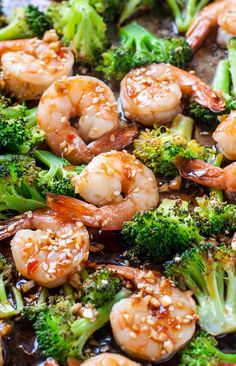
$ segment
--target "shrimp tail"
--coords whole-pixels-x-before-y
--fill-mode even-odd
[[[186,34],[186,40],[187,42],[194,52],[197,50],[207,37],[211,29],[211,22],[209,19],[205,18],[200,18],[202,19],[196,19],[196,20],[189,29],[187,33]]]
[[[85,225],[92,227],[99,227],[101,223],[99,219],[99,210],[96,206],[87,203],[78,199],[73,198],[61,195],[51,194],[51,193],[47,195],[47,203],[50,208],[60,214],[60,215],[69,217],[75,220],[79,220]]]
[[[128,280],[132,281],[132,282],[136,283],[137,278],[138,280],[138,275],[141,271],[141,270],[134,268],[126,266],[110,265],[106,265],[107,268],[115,272],[119,275],[123,277]],[[101,265],[100,266],[101,268]]]
[[[25,213],[25,214],[18,216],[15,217],[11,219],[3,221],[0,222],[0,241],[12,236],[16,234],[16,232],[23,229],[30,228],[30,217],[29,213]]]
[[[104,152],[108,152],[112,150],[121,150],[127,146],[131,144],[138,131],[137,127],[134,125],[130,125],[125,127],[121,127],[112,132],[110,132],[106,134],[97,140],[89,144],[88,147],[89,152],[93,154],[93,155],[97,155]]]
[[[213,112],[217,113],[223,111],[225,108],[225,101],[220,97],[213,91],[204,85],[205,84],[198,83],[198,84],[192,86],[193,93],[193,97],[197,103],[198,103],[203,106],[208,108]]]
[[[226,175],[223,169],[214,166],[201,160],[185,160],[181,158],[177,160],[177,164],[181,176],[202,185],[214,188],[217,188],[225,190],[227,186],[226,185]]]

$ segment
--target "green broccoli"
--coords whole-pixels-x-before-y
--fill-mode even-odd
[[[89,303],[97,307],[103,306],[106,303],[112,300],[115,295],[122,287],[120,278],[114,273],[110,270],[106,268],[101,268],[103,269],[98,270],[90,275],[83,284],[83,296],[82,300],[84,304]]]
[[[176,256],[172,262],[168,262],[165,267],[167,276],[171,279],[182,289],[188,289],[192,291],[197,303],[197,312],[199,316],[199,323],[202,328],[212,335],[217,335],[234,332],[236,331],[236,252],[230,246],[222,245],[209,244],[205,244],[189,249],[180,256]]]
[[[75,197],[75,189],[72,183],[73,178],[81,173],[84,167],[85,166],[72,166],[64,159],[59,157],[52,153],[48,151],[38,150],[34,150],[34,156],[37,161],[45,165],[49,170],[42,169],[38,174],[36,184],[41,194],[45,197],[48,192],[52,193],[65,195]]]
[[[114,304],[124,298],[129,296],[129,292],[125,289],[118,285],[116,279],[113,288],[109,279],[107,282],[108,289],[107,290],[104,282],[103,291],[110,295],[102,298],[99,292],[100,284],[99,282],[97,289],[88,282],[88,289],[84,288],[86,294],[86,298],[95,300],[99,307],[93,307],[91,303],[84,306],[80,303],[80,316],[72,315],[77,304],[73,304],[70,298],[61,296],[57,297],[56,301],[51,301],[48,306],[39,313],[34,323],[34,328],[37,336],[37,340],[42,353],[46,356],[52,357],[64,364],[68,357],[75,357],[80,359],[84,359],[83,348],[89,338],[96,331],[105,325],[109,320],[109,315]],[[92,319],[83,316],[83,309],[85,314],[87,310],[93,315]],[[114,282],[114,275],[107,274]],[[100,274],[96,274],[97,277],[100,282]],[[90,297],[89,293],[90,289],[92,293]]]
[[[121,12],[119,23],[121,24],[126,20],[132,16],[136,13],[141,10],[147,9],[151,9],[155,4],[156,3],[155,0],[128,0],[124,2],[125,4],[122,13]]]
[[[119,15],[121,11],[123,6],[124,0],[89,0],[90,5],[91,5],[95,8],[97,12],[103,16],[106,20],[111,21]]]
[[[155,62],[159,63],[163,62],[172,64],[178,67],[184,68],[191,59],[192,53],[191,49],[184,39],[180,38],[160,39],[146,29],[135,22],[133,22],[119,29],[119,35],[120,43],[116,46],[112,46],[109,50],[104,52],[102,56],[103,59],[96,69],[103,73],[108,80],[120,80],[132,69],[144,65],[150,64]]]
[[[155,174],[161,174],[167,177],[172,178],[178,175],[178,168],[176,164],[176,159],[180,156],[186,159],[197,159],[206,160],[214,154],[213,150],[199,145],[196,141],[191,139],[193,130],[194,122],[191,118],[182,115],[178,115],[174,120],[170,128],[162,127],[155,128],[151,130],[147,129],[141,132],[140,136],[134,141],[134,152],[135,156],[151,169],[152,169]]]
[[[139,257],[155,260],[159,262],[168,259],[176,253],[182,252],[187,248],[197,245],[205,239],[199,234],[199,229],[195,224],[189,213],[188,201],[164,199],[160,206],[156,210],[136,213],[132,220],[124,223],[122,231],[123,240],[128,244],[128,256],[134,260]]]
[[[210,0],[166,0],[166,1],[170,8],[174,17],[177,28],[180,33],[186,33],[190,27],[196,16],[200,10],[210,2]]]
[[[203,331],[199,331],[195,336],[191,342],[181,351],[180,355],[180,359],[179,366],[218,366],[220,362],[235,363],[236,361],[236,354],[226,354],[222,352],[217,349],[217,343],[216,339],[212,336]]]
[[[17,8],[12,15],[8,20],[8,25],[0,29],[0,40],[11,40],[23,38],[39,37],[43,36],[44,32],[51,29],[52,25],[50,20],[47,15],[40,11],[36,6],[32,5],[28,5],[27,7],[23,8]]]
[[[9,153],[26,154],[36,146],[43,142],[45,134],[42,130],[38,128],[37,124],[36,115],[36,108],[30,109],[23,105],[18,105],[14,107],[8,106],[6,104],[6,99],[3,98],[0,107],[0,152]]]
[[[20,313],[23,307],[23,301],[21,293],[17,288],[11,285],[12,274],[13,268],[11,264],[7,263],[6,259],[0,253],[0,319],[7,318],[17,315]],[[10,291],[9,295],[7,292],[8,288]]]
[[[236,49],[236,40],[234,39],[230,41],[228,48],[229,50],[229,59],[220,61],[217,67],[214,79],[212,86],[212,89],[221,93],[225,101],[225,108],[222,112],[218,113],[214,113],[209,109],[191,100],[188,111],[191,116],[196,122],[203,123],[209,126],[214,126],[219,123],[218,117],[225,114],[229,114],[231,111],[236,109],[236,98],[232,95],[231,90],[232,84],[234,92],[236,92],[236,82],[235,78],[236,72],[236,67],[234,59],[235,58],[234,54]]]
[[[64,43],[72,48],[81,63],[90,64],[96,63],[99,56],[104,50],[107,38],[106,35],[106,25],[101,17],[89,3],[89,0],[71,0],[67,1],[64,1],[60,3],[54,2],[48,8],[47,12],[51,19],[56,30],[61,37]]]

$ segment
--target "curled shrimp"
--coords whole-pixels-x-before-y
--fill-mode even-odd
[[[236,5],[235,0],[221,0],[219,1],[215,1],[211,4],[203,8],[203,9],[198,15],[186,34],[187,41],[193,50],[195,50],[201,45],[208,35],[212,29],[216,28],[219,24],[221,30],[220,31],[218,38],[220,44],[225,44],[230,36],[236,36]]]
[[[49,194],[47,200],[49,207],[63,215],[68,215],[82,221],[86,226],[96,227],[108,230],[116,230],[120,229],[125,221],[130,220],[137,211],[152,209],[158,204],[158,194],[156,178],[150,169],[145,166],[134,157],[126,152],[111,151],[111,152],[101,154],[94,158],[83,171],[73,182],[76,192],[80,194],[89,204],[82,201],[68,197]]]
[[[132,361],[125,357],[119,354],[108,353],[104,353],[97,356],[91,358],[82,363],[81,366],[141,366],[139,363]]]
[[[71,275],[77,270],[82,262],[88,258],[89,250],[89,236],[87,231],[81,222],[63,218],[56,214],[48,210],[35,210],[37,211],[27,213],[6,222],[1,222],[0,233],[0,240],[10,236],[14,235],[11,244],[12,255],[17,269],[24,277],[35,281],[44,287],[51,288],[61,285],[66,282]]]
[[[176,288],[173,283],[164,277],[159,273],[151,271],[113,265],[107,265],[110,269],[116,272],[125,279],[131,280],[139,292],[133,294],[130,298],[123,299],[114,305],[110,314],[110,321],[114,337],[119,346],[128,354],[141,359],[153,362],[162,361],[166,360],[185,345],[191,338],[195,331],[196,320],[198,319],[195,303],[189,292],[184,292]]]
[[[235,250],[236,250],[236,233],[235,233],[232,239],[231,243],[231,247]]]
[[[102,152],[123,148],[130,144],[137,131],[135,126],[128,126],[125,128],[119,128],[118,112],[116,99],[110,88],[100,80],[93,77],[85,76],[76,76],[74,77],[64,78],[56,82],[47,89],[43,95],[39,103],[37,117],[39,127],[46,132],[46,141],[53,152],[58,155],[62,155],[73,164],[78,164],[90,161],[96,155]],[[79,115],[80,119],[75,128],[70,124],[70,118],[75,117]],[[97,140],[87,145],[84,141]]]
[[[58,39],[58,37],[54,31],[49,31],[45,33],[43,40],[35,39],[28,39],[5,41],[0,41],[0,48],[1,64],[3,73],[2,80],[3,88],[4,88],[12,93],[20,100],[26,100],[39,99],[45,90],[56,80],[66,75],[67,76],[71,74],[74,61],[73,55],[69,48],[64,47]]]
[[[185,178],[195,182],[202,185],[214,188],[217,188],[231,192],[236,192],[236,162],[233,163],[222,169],[211,164],[200,160],[190,160],[178,159],[177,163],[178,165],[180,174]]]
[[[225,157],[230,160],[236,160],[236,147],[235,149],[236,143],[236,111],[232,111],[228,116],[225,116],[221,117],[221,122],[218,126],[213,134],[213,136],[214,140],[218,143],[220,150]]]
[[[153,64],[148,66],[133,70],[127,74],[121,83],[121,98],[124,111],[127,118],[148,126],[155,124],[165,124],[171,122],[175,116],[182,112],[181,99],[183,94],[191,95],[200,105],[207,107],[213,111],[220,111],[224,109],[224,101],[219,97],[198,77],[191,73],[168,64]]]

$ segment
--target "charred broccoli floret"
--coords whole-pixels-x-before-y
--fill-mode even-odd
[[[212,335],[217,335],[234,332],[236,328],[236,252],[230,247],[222,244],[218,246],[214,244],[204,244],[188,250],[181,256],[176,256],[173,261],[166,264],[166,275],[171,279],[182,289],[190,289],[195,297],[197,304],[197,312],[199,316],[199,323],[202,328]]]
[[[70,0],[61,2],[62,3],[53,2],[48,9],[47,12],[52,20],[54,27],[66,45],[71,46],[77,57],[81,63],[94,64],[97,60],[99,56],[104,50],[107,41],[106,32],[106,25],[100,15],[96,11],[93,6],[90,5],[88,0]]]
[[[155,260],[159,262],[168,259],[176,253],[182,252],[187,248],[191,247],[198,244],[204,240],[200,234],[198,228],[195,224],[189,213],[188,203],[186,201],[165,199],[156,210],[136,213],[132,220],[125,222],[122,231],[122,235],[129,248],[128,251],[128,255],[131,259],[135,259],[138,256],[149,259]]]
[[[179,366],[215,366],[220,364],[220,362],[225,363],[225,362],[230,363],[236,363],[236,354],[226,354],[217,349],[217,343],[216,339],[212,336],[201,330],[186,347],[181,351],[180,355],[180,359]]]
[[[210,156],[214,155],[214,151],[210,148],[206,148],[200,145],[194,140],[192,140],[192,136],[194,123],[192,119],[179,114],[174,120],[170,128],[162,127],[155,128],[151,130],[147,129],[141,132],[140,136],[134,142],[134,155],[146,165],[153,170],[154,174],[161,174],[171,178],[178,175],[178,169],[176,163],[176,158],[181,157],[187,159],[194,159],[207,160]]]
[[[0,29],[0,40],[12,40],[22,38],[41,37],[47,30],[51,29],[52,25],[50,20],[48,16],[44,13],[39,10],[36,6],[32,5],[28,5],[27,7],[23,8],[17,8],[12,15],[8,20],[8,25]]]
[[[119,38],[120,42],[117,46],[113,46],[110,50],[104,52],[102,56],[103,60],[97,68],[97,70],[103,73],[107,79],[121,80],[131,69],[156,62],[158,63],[162,62],[171,64],[183,68],[191,59],[192,53],[191,49],[184,39],[180,38],[160,39],[146,29],[142,27],[136,22],[133,22],[119,29]]]

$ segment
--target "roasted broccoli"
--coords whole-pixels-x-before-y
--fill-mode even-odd
[[[135,22],[133,22],[119,29],[119,35],[120,43],[116,46],[112,46],[109,50],[104,52],[102,56],[103,59],[96,69],[103,73],[108,80],[120,80],[132,69],[144,65],[150,64],[154,62],[163,62],[172,64],[179,67],[184,67],[191,60],[191,50],[185,40],[181,38],[162,39],[158,38],[147,30]]]
[[[128,255],[133,261],[137,257],[152,259],[159,262],[167,259],[177,253],[181,253],[187,248],[197,245],[204,240],[200,234],[197,226],[196,226],[189,213],[188,203],[181,200],[173,200],[165,199],[157,209],[153,211],[142,212],[136,213],[132,220],[124,223],[122,231],[123,240],[128,244]]]
[[[113,272],[106,268],[103,268],[91,274],[83,284],[83,296],[82,300],[85,304],[89,303],[97,307],[103,306],[103,305],[112,300],[115,295],[122,287],[120,278]]]
[[[0,106],[0,152],[9,153],[25,154],[38,145],[44,140],[44,132],[37,127],[36,114],[36,109],[29,109],[23,105],[18,105],[14,107],[8,106],[4,103],[5,99],[2,99],[3,103]]]
[[[166,275],[171,279],[182,289],[190,289],[195,297],[197,304],[197,312],[199,316],[199,323],[201,327],[209,333],[213,335],[235,332],[236,327],[236,253],[231,247],[222,244],[218,246],[209,243],[200,245],[188,250],[181,256],[176,256],[174,260],[166,264]]]
[[[40,37],[44,34],[45,31],[49,30],[52,26],[51,22],[48,16],[39,10],[36,6],[32,5],[28,5],[27,7],[23,8],[17,8],[12,15],[8,20],[8,25],[0,29],[0,40],[11,40],[23,38]]]
[[[134,141],[134,155],[146,165],[153,170],[154,174],[161,174],[171,178],[178,175],[178,169],[176,165],[176,159],[180,156],[186,159],[196,159],[207,160],[210,156],[214,155],[214,151],[212,149],[201,146],[196,141],[191,139],[193,130],[194,123],[192,119],[179,114],[174,120],[170,128],[162,127],[155,128],[151,130],[147,129],[141,132],[140,136]]]
[[[199,11],[211,1],[209,0],[199,0],[195,1],[189,0],[166,0],[166,1],[170,8],[174,17],[177,28],[180,33],[186,33]]]
[[[217,343],[216,339],[212,336],[203,331],[199,331],[195,336],[189,344],[181,351],[180,355],[180,359],[179,366],[216,366],[221,363],[236,363],[236,354],[226,354],[217,349]]]
[[[120,17],[119,23],[121,24],[126,20],[136,13],[141,10],[150,9],[155,6],[156,1],[154,0],[126,0],[128,1],[124,1],[124,7]]]
[[[48,192],[70,196],[75,196],[75,189],[71,182],[73,178],[81,173],[84,167],[85,166],[72,166],[64,159],[59,157],[52,153],[48,151],[38,150],[34,150],[34,156],[37,161],[41,163],[49,169],[47,170],[43,169],[38,172],[36,184],[40,192],[44,197]]]
[[[54,1],[48,8],[47,13],[50,17],[56,30],[61,37],[64,43],[72,48],[78,59],[81,63],[92,64],[96,63],[99,56],[104,50],[107,38],[106,35],[106,25],[100,15],[96,11],[93,6],[89,5],[89,0],[70,0],[68,1],[64,1],[60,3]]]
[[[231,91],[232,85],[233,83],[233,90],[236,91],[236,82],[235,78],[236,72],[236,66],[234,66],[235,61],[234,60],[235,57],[229,52],[231,55],[228,60],[221,60],[218,65],[216,71],[214,79],[212,86],[212,89],[221,93],[225,101],[225,108],[222,112],[218,113],[214,113],[209,109],[193,101],[190,102],[189,107],[189,114],[193,117],[196,122],[203,123],[209,126],[215,126],[218,122],[218,116],[231,113],[230,112],[236,109],[236,99],[232,96]],[[234,50],[232,53],[236,51],[236,40],[232,40],[229,44],[229,51],[234,45]]]
[[[23,307],[23,301],[21,293],[17,288],[11,285],[12,276],[12,272],[13,268],[11,264],[7,263],[6,259],[0,254],[0,319],[7,318],[11,317],[20,313]],[[11,293],[8,293],[8,289],[9,291]]]
[[[129,292],[120,286],[117,281],[114,281],[114,275],[108,271],[106,278],[107,282],[103,284],[103,291],[110,295],[104,298],[99,291],[101,287],[100,281],[96,290],[96,283],[93,287],[88,281],[88,288],[84,287],[87,299],[92,299],[99,305],[95,308],[90,302],[84,305],[82,304],[73,304],[70,298],[60,296],[56,298],[56,301],[52,300],[46,308],[41,310],[34,322],[34,326],[36,333],[39,347],[44,355],[52,357],[64,364],[68,357],[75,357],[80,359],[84,359],[83,348],[89,338],[95,331],[99,329],[109,321],[109,315],[112,308],[115,303],[128,296]],[[73,315],[75,307],[81,309],[77,315]],[[97,272],[96,276],[99,282],[100,276]],[[89,311],[91,318],[85,316]],[[115,283],[111,287],[111,281]],[[90,297],[89,291],[92,292]]]

